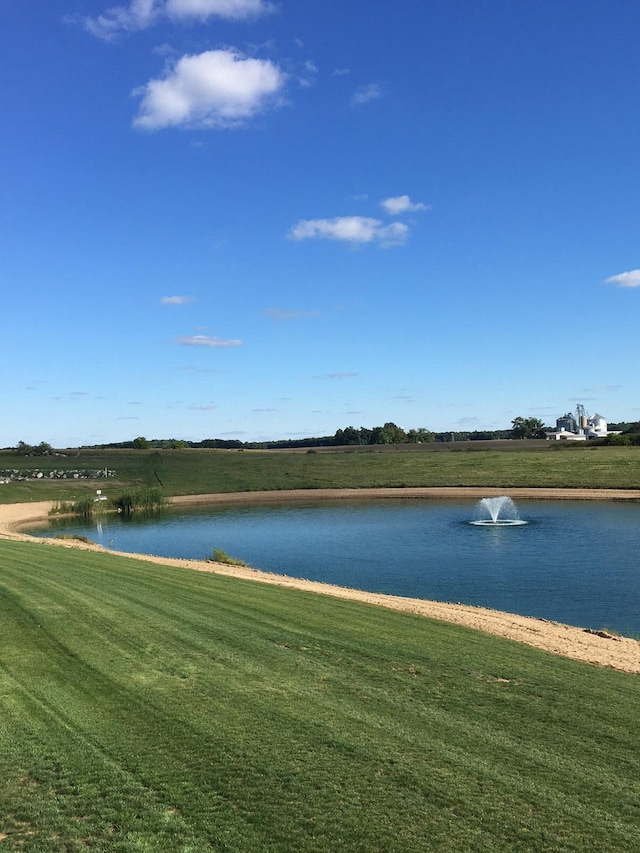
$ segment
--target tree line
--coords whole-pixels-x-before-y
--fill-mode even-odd
[[[356,428],[352,426],[338,429],[333,435],[309,437],[298,439],[284,439],[260,442],[231,439],[210,438],[199,441],[193,441],[178,439],[150,439],[140,436],[128,441],[92,446],[104,449],[172,449],[189,448],[212,449],[285,449],[326,447],[410,444],[437,442],[507,439],[512,437],[512,430],[474,431],[457,431],[435,432],[423,427],[406,430],[391,421],[380,426]]]
[[[191,441],[180,439],[148,439],[140,435],[132,440],[89,446],[94,449],[179,449],[183,448],[220,449],[285,449],[326,447],[413,444],[436,442],[451,442],[520,439],[544,439],[549,428],[539,419],[518,416],[512,420],[511,429],[495,430],[453,431],[435,432],[423,427],[406,430],[392,422],[370,428],[348,426],[337,430],[334,435],[258,442],[246,442],[236,439],[211,438],[198,441]],[[589,441],[590,445],[640,445],[640,421],[610,424],[609,428],[622,434]],[[21,440],[17,446],[8,449],[21,456],[41,456],[56,453],[53,447],[44,441],[34,446]]]

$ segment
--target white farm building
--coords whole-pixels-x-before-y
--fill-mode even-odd
[[[568,413],[557,419],[556,424],[556,430],[546,432],[547,440],[574,441],[586,441],[592,439],[603,438],[609,435],[607,422],[605,418],[597,413],[589,417],[582,405],[577,405],[576,414]]]

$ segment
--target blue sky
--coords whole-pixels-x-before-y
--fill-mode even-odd
[[[339,428],[396,424],[442,430],[508,428],[516,415],[539,417],[548,424],[580,402],[612,421],[640,419],[638,380],[640,281],[639,4],[616,0],[400,0],[132,0],[113,6],[106,0],[0,0],[3,132],[0,136],[2,331],[0,339],[5,406],[0,423],[0,446],[45,440],[60,447],[144,437],[268,439],[332,434]]]

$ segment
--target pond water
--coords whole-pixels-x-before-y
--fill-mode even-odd
[[[469,523],[478,517],[476,502],[400,500],[370,503],[204,507],[194,511],[167,511],[151,517],[109,515],[99,523],[58,522],[46,531],[34,531],[35,535],[81,534],[106,547],[116,550],[206,560],[216,548],[263,570],[377,592],[476,605],[598,629],[605,628],[630,636],[640,636],[640,503],[519,501],[518,511],[526,525],[501,527],[475,526]]]

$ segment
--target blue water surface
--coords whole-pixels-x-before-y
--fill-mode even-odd
[[[640,636],[640,503],[521,501],[517,508],[526,525],[514,527],[476,527],[468,523],[477,517],[476,502],[448,501],[396,500],[371,503],[310,503],[306,505],[231,506],[184,511],[168,511],[152,517],[108,516],[98,524],[58,523],[44,534],[79,533],[110,549],[172,557],[206,559],[218,548],[258,569],[377,592],[476,605],[598,629],[605,627],[629,636]]]

